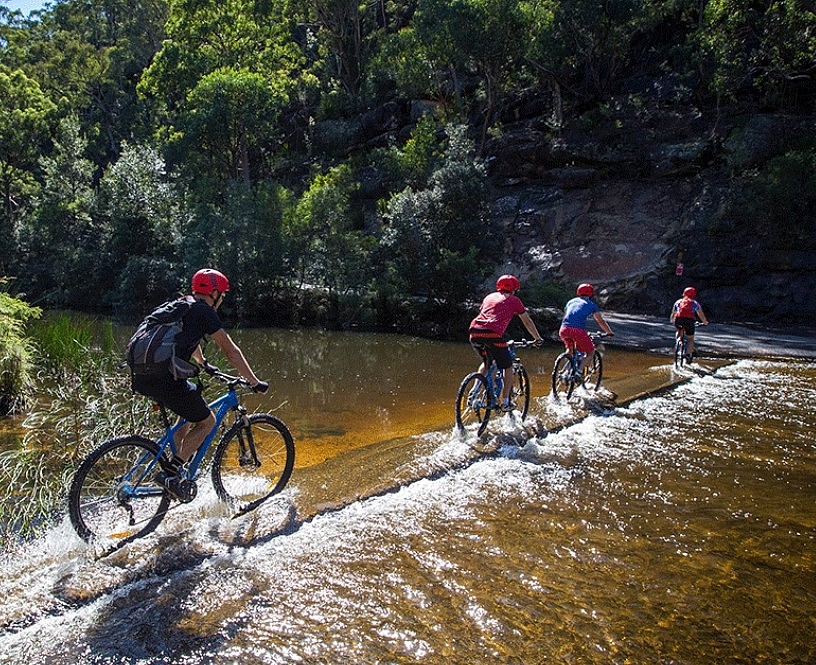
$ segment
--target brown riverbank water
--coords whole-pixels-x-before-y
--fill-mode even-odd
[[[310,457],[301,463],[285,493],[249,516],[234,521],[224,515],[205,482],[195,503],[173,511],[157,533],[98,561],[64,523],[3,561],[0,661],[14,663],[295,663],[804,663],[816,660],[811,635],[814,615],[816,448],[811,435],[816,394],[816,364],[743,360],[710,374],[692,374],[674,391],[596,413],[559,431],[483,455],[451,431],[452,398],[443,407],[424,397],[436,383],[452,394],[460,376],[474,364],[468,348],[388,337],[350,340],[297,338],[281,355],[296,353],[297,363],[270,354],[276,400],[289,399],[279,410]],[[552,350],[525,354],[535,393],[534,418],[563,420],[574,407],[552,404],[545,395]],[[665,357],[608,352],[611,385],[640,373],[645,383],[668,371]],[[322,509],[359,488],[402,476],[413,478],[369,498]],[[407,437],[365,448],[340,443],[345,435],[373,441],[390,421]],[[362,349],[369,351],[353,377],[342,375],[340,368]],[[410,412],[425,414],[440,425],[411,430]],[[516,424],[500,418],[493,431],[519,432]],[[325,419],[297,415],[309,401]],[[422,382],[407,378],[428,367]]]

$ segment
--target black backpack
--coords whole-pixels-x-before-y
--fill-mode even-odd
[[[199,374],[197,366],[176,356],[176,337],[182,328],[182,319],[195,301],[191,295],[164,303],[149,314],[139,326],[126,346],[126,362],[133,374],[144,375],[159,375],[169,373],[174,379],[187,379]]]

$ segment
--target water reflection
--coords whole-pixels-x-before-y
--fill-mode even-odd
[[[293,432],[297,447],[296,463],[299,468],[310,466],[353,449],[388,440],[452,427],[455,393],[463,376],[477,368],[479,361],[464,337],[462,343],[447,343],[396,335],[334,332],[306,329],[297,330],[256,328],[231,331],[233,336],[246,353],[257,374],[271,383],[270,393],[263,396],[247,396],[245,402],[252,409],[274,412],[284,420]],[[611,348],[606,354],[605,383],[623,395],[633,395],[654,385],[655,371],[668,366],[669,358]],[[532,416],[546,415],[546,398],[549,394],[552,363],[562,347],[553,343],[541,349],[528,349],[520,352],[532,384]],[[205,352],[209,359],[229,372],[229,365],[211,342]],[[123,345],[132,329],[122,327],[114,330]],[[212,397],[218,394],[218,386],[211,386],[205,394]],[[4,443],[0,437],[0,448],[12,445],[11,433]]]
[[[235,331],[233,335],[251,359],[256,372],[271,381],[271,395],[254,399],[260,410],[274,410],[292,429],[297,445],[297,465],[308,466],[351,449],[394,438],[452,427],[455,393],[463,376],[478,367],[478,358],[467,343],[445,343],[396,335],[326,332],[311,330],[248,329]],[[612,384],[621,376],[640,377],[649,367],[666,365],[669,359],[648,354],[609,350],[605,374]],[[549,395],[552,363],[562,348],[553,344],[539,350],[531,349],[520,352],[531,379],[533,399]]]

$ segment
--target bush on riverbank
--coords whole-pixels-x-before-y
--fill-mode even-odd
[[[32,384],[34,372],[33,358],[34,354],[34,347],[30,339],[25,336],[27,322],[40,316],[40,310],[0,290],[0,418],[20,411],[24,403],[26,394]],[[0,278],[0,289],[9,282],[4,278]]]
[[[60,515],[73,473],[80,459],[100,442],[146,421],[150,412],[150,404],[144,400],[133,400],[128,374],[119,368],[121,351],[114,342],[109,323],[99,334],[91,321],[60,314],[55,320],[41,322],[32,329],[40,351],[38,361],[40,368],[36,378],[37,398],[29,405],[23,427],[25,433],[18,447],[0,453],[0,541],[6,543],[35,535],[39,529]]]

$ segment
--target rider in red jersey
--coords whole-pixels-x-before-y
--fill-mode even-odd
[[[693,355],[695,326],[698,316],[703,325],[708,325],[708,320],[700,304],[696,299],[697,292],[694,287],[687,287],[683,292],[683,296],[674,303],[670,317],[670,321],[674,323],[676,330],[676,339],[681,335],[681,330],[685,331],[687,342],[686,350],[687,354],[687,362],[691,362]]]

